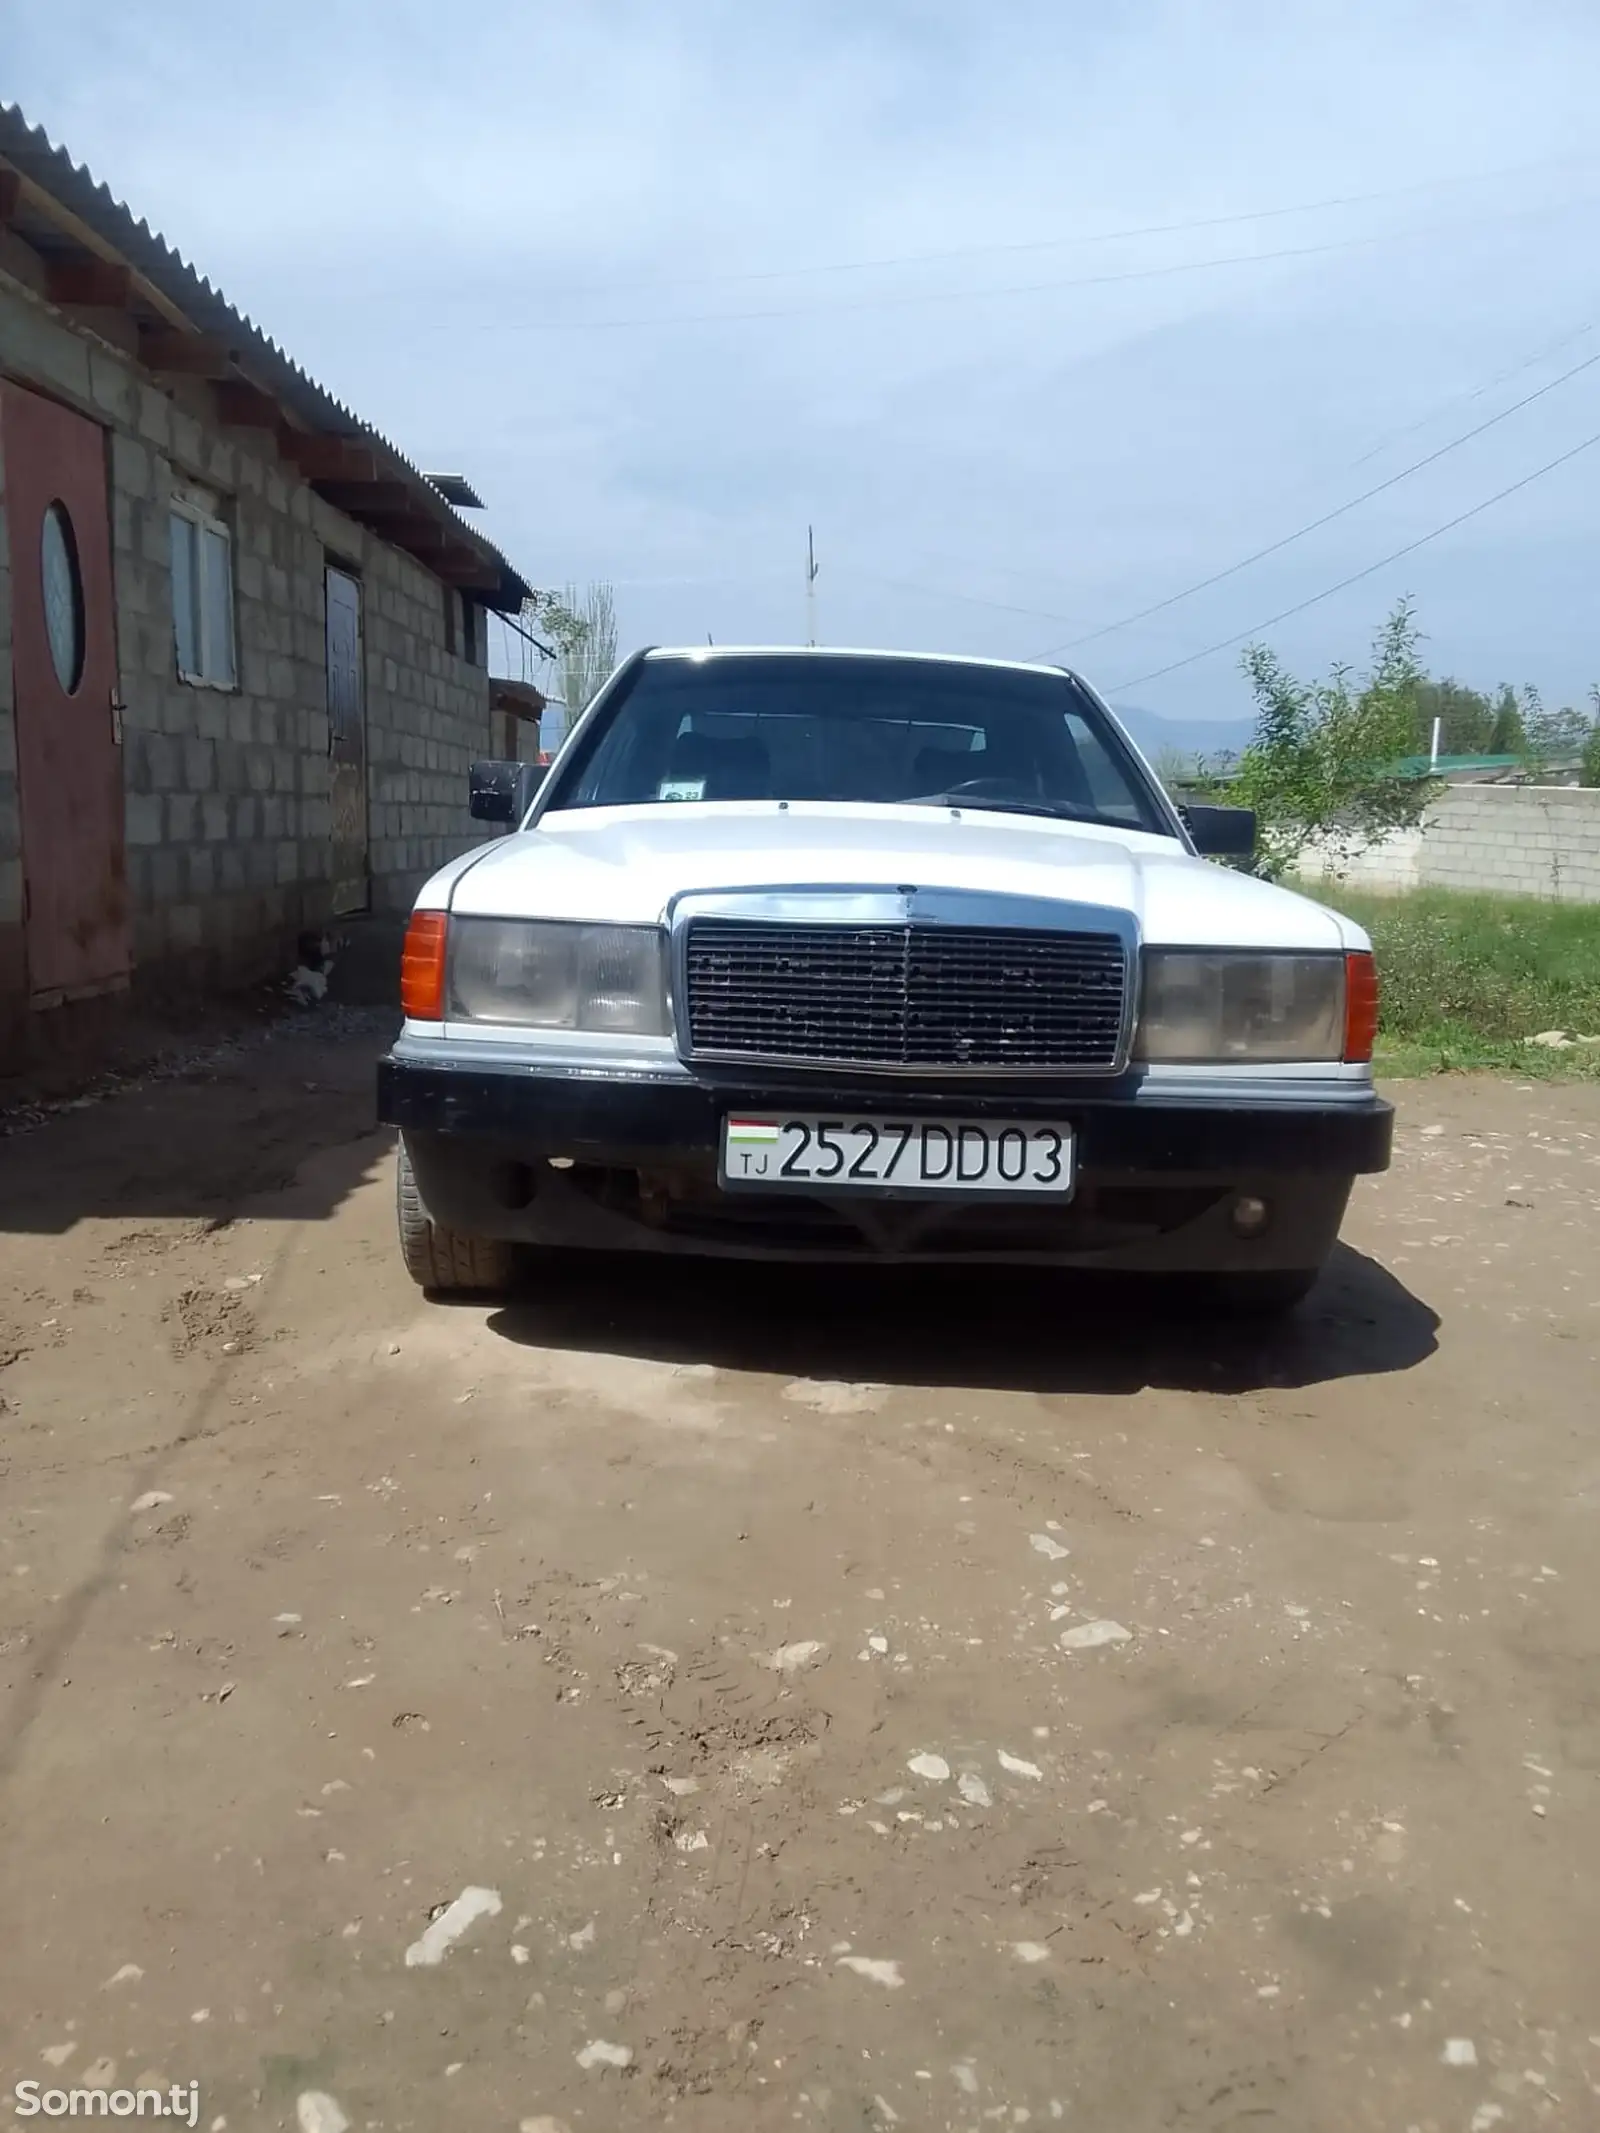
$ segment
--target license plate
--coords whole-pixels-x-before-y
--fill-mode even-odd
[[[720,1173],[722,1185],[767,1190],[944,1192],[1066,1197],[1073,1191],[1075,1141],[1068,1124],[1033,1122],[740,1113],[724,1119]]]

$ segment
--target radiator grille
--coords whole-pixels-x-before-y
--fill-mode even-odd
[[[690,922],[687,941],[687,998],[690,1050],[699,1056],[902,1069],[1107,1072],[1119,1064],[1129,966],[1124,944],[1116,934],[934,925],[798,925],[703,919]]]

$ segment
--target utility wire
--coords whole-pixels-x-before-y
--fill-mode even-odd
[[[1460,186],[1494,182],[1553,168],[1589,167],[1590,159],[1558,156],[1479,173],[1463,173],[1398,187],[1329,197],[1303,203],[1096,232],[1083,236],[983,244],[792,267],[734,270],[691,276],[630,277],[625,286],[708,287],[805,278],[990,257],[1023,255],[1266,221],[1403,198]],[[601,281],[551,292],[562,296],[602,294],[620,284]]]
[[[1593,320],[1542,345],[1539,349],[1462,392],[1453,393],[1434,403],[1427,413],[1402,428],[1387,432],[1353,461],[1342,462],[1328,473],[1353,473],[1394,444],[1424,428],[1452,408],[1481,398],[1484,394],[1537,366],[1561,349],[1593,334],[1600,326],[1600,320]],[[885,577],[878,573],[863,571],[878,582],[905,591],[1053,621],[1076,627],[1078,619],[1053,611]],[[1025,570],[987,560],[979,563],[942,552],[922,551],[931,562],[959,571],[1037,583],[1059,583],[1058,575],[1037,569]]]
[[[1154,605],[1038,655],[1045,660],[1069,652],[1166,609],[1294,543],[1447,455],[1582,371],[1600,362],[1597,354],[1447,444],[1295,532]],[[854,574],[893,589],[927,598],[973,605],[998,612],[1067,623],[1074,620],[1058,612],[893,577],[869,568],[857,567]],[[1539,358],[1534,358],[1486,382],[1477,392],[1489,389]],[[1567,335],[1541,352],[1582,337],[1582,333]],[[1594,331],[1593,324],[1581,332]]]
[[[1042,660],[1064,655],[1163,612],[1202,591],[1216,585],[1323,528],[1473,440],[1582,373],[1600,364],[1600,352],[1587,358],[1494,415],[1356,496],[1285,536],[1169,596],[1073,640],[1052,647],[1037,656]]]
[[[1536,351],[1474,386],[1434,404],[1426,413],[1407,425],[1387,433],[1356,460],[1349,463],[1348,471],[1353,471],[1404,439],[1427,427],[1440,415],[1459,405],[1469,403],[1543,362],[1559,351],[1592,335],[1600,321],[1591,320],[1576,330],[1562,334]]]
[[[1143,686],[1257,637],[1260,633],[1294,617],[1424,547],[1600,444],[1600,432],[1596,432],[1554,459],[1426,533],[1367,566],[1265,620],[1162,667],[1113,685],[1116,692]]]

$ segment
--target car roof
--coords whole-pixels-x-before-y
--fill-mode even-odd
[[[941,665],[1028,672],[1060,678],[1063,674],[1079,679],[1072,671],[1059,665],[986,656],[874,647],[776,645],[661,646],[649,648],[644,655],[648,660],[687,660],[705,664],[724,658],[778,657],[816,659],[876,659],[899,662],[913,661]]]

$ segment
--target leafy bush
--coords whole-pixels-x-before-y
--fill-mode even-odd
[[[1241,660],[1256,703],[1255,733],[1225,781],[1228,800],[1257,814],[1261,870],[1280,878],[1315,843],[1335,855],[1353,852],[1397,829],[1415,825],[1435,790],[1431,781],[1396,769],[1412,748],[1423,680],[1418,654],[1419,635],[1409,602],[1401,601],[1376,635],[1369,672],[1359,682],[1346,666],[1336,666],[1326,681],[1300,682],[1262,645],[1250,645]]]

